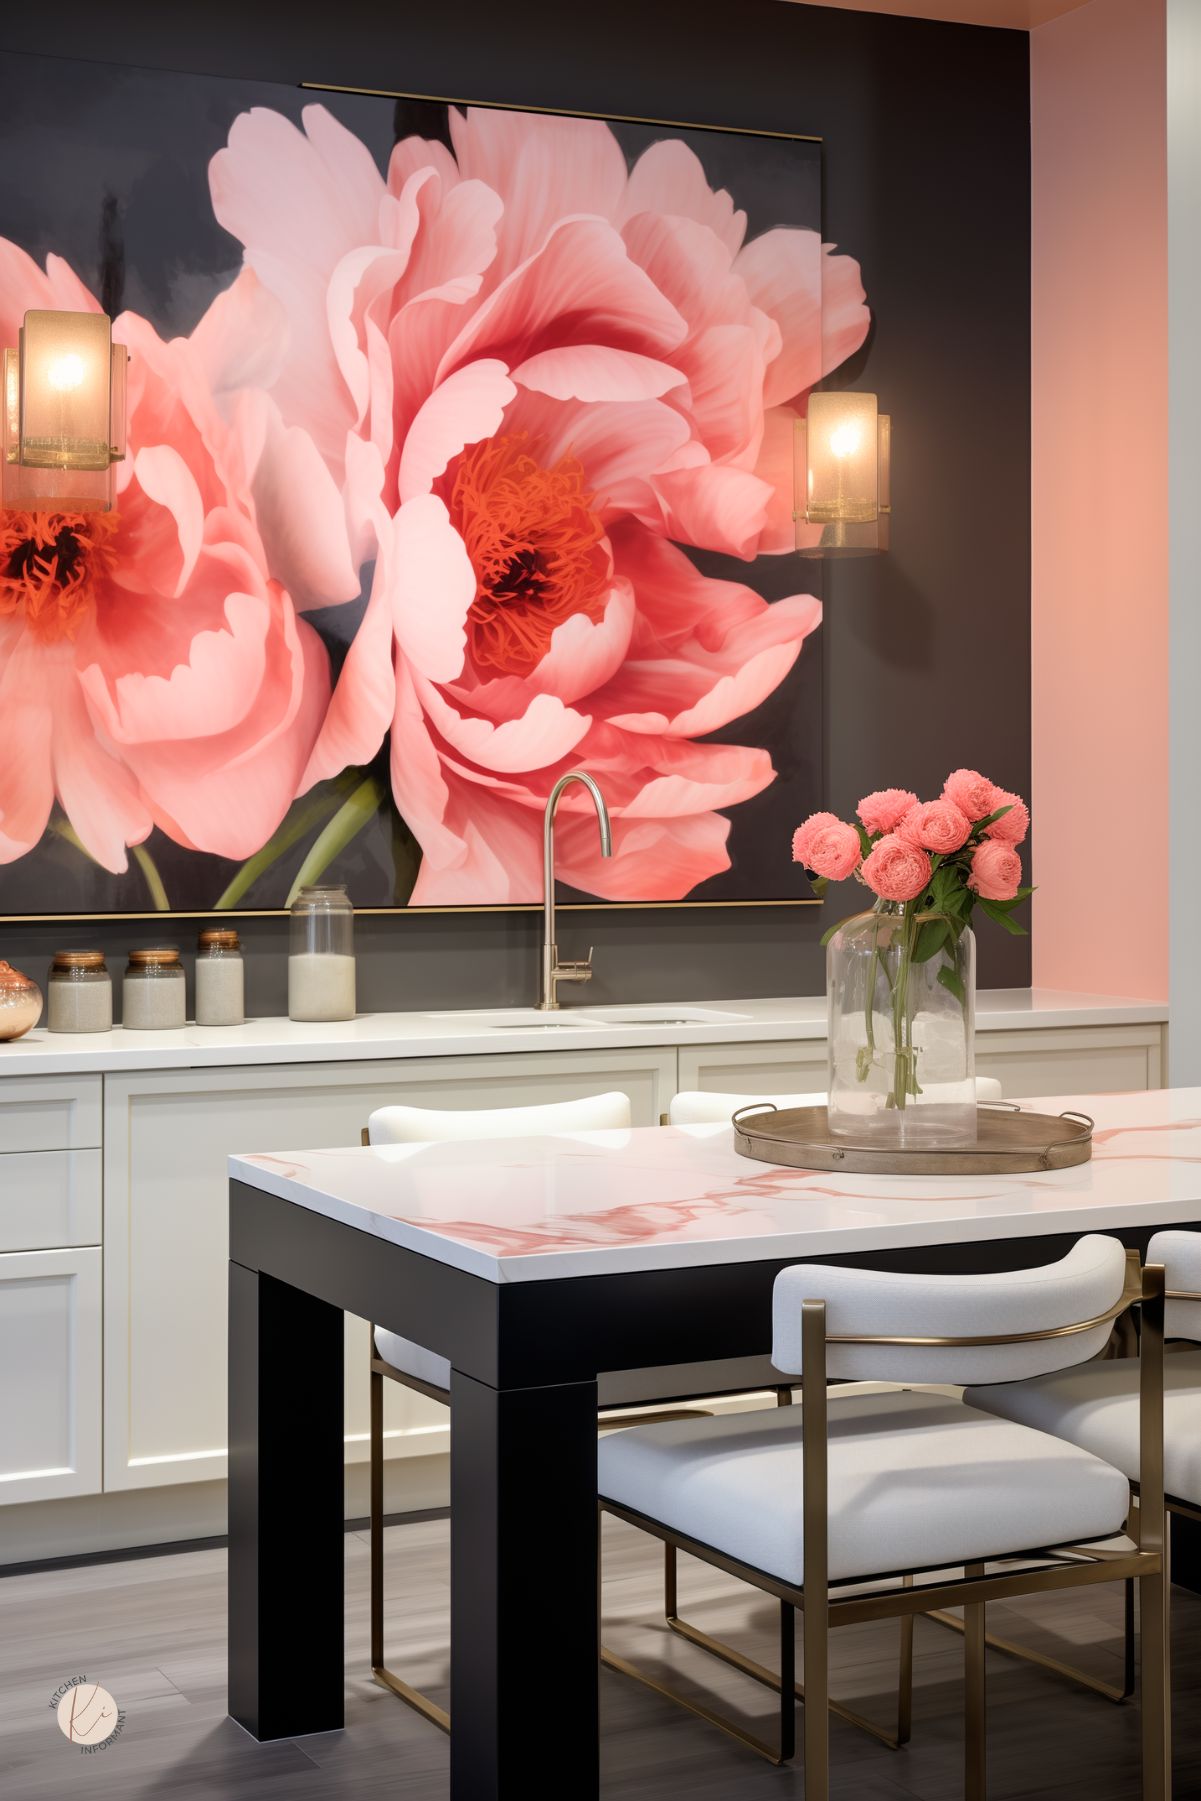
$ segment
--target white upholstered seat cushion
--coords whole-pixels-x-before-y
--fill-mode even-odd
[[[1070,1444],[987,1415],[943,1394],[904,1392],[829,1396],[829,1572],[832,1581],[959,1564],[1028,1549],[1106,1537],[1120,1531],[1129,1506],[1129,1484],[1117,1469]],[[804,1576],[801,1407],[796,1407],[634,1428],[604,1436],[599,1445],[600,1494],[781,1580],[799,1584]]]
[[[1139,1477],[1139,1360],[1117,1359],[1090,1363],[1028,1381],[971,1389],[965,1398],[981,1410],[1061,1438],[1115,1465],[1134,1481]],[[1167,1353],[1165,1360],[1165,1487],[1170,1495],[1201,1506],[1201,1349]]]
[[[376,1349],[379,1356],[395,1368],[431,1386],[449,1390],[451,1371],[450,1361],[400,1335],[377,1327],[375,1334]]]

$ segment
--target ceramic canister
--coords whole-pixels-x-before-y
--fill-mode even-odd
[[[38,985],[13,967],[6,961],[0,960],[0,1041],[9,1041],[19,1038],[36,1024],[41,1014],[43,998]]]

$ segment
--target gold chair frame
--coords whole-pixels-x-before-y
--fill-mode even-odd
[[[1134,1583],[1128,1579],[1125,1585],[1123,1613],[1123,1676],[1121,1685],[1110,1683],[1076,1666],[1011,1640],[988,1634],[985,1639],[988,1648],[1033,1665],[1099,1695],[1111,1703],[1122,1705],[1134,1696],[1136,1685],[1136,1635]],[[1201,1506],[1165,1492],[1165,1513],[1201,1523]],[[955,1615],[936,1610],[928,1616],[935,1623],[961,1633],[964,1629],[963,1621]],[[1165,1301],[1201,1301],[1201,1292],[1169,1290],[1165,1294]],[[1132,1482],[1133,1511],[1138,1509],[1139,1484]],[[1171,1542],[1166,1537],[1165,1548]]]
[[[904,1620],[945,1605],[964,1607],[965,1729],[965,1801],[986,1801],[985,1677],[986,1605],[1017,1596],[1126,1580],[1138,1581],[1141,1590],[1143,1801],[1169,1801],[1171,1780],[1168,1609],[1163,1478],[1163,1345],[1165,1281],[1162,1265],[1148,1265],[1134,1290],[1129,1278],[1121,1302],[1095,1318],[1043,1331],[972,1337],[906,1337],[827,1334],[825,1301],[809,1300],[802,1303],[802,1354],[806,1397],[802,1408],[804,1580],[791,1585],[602,1496],[600,1507],[611,1514],[776,1598],[780,1605],[780,1673],[744,1671],[779,1691],[778,1740],[772,1745],[603,1648],[602,1661],[730,1734],[773,1764],[783,1764],[796,1753],[795,1611],[801,1610],[806,1698],[802,1744],[806,1801],[829,1801],[828,1644],[831,1627],[892,1618]],[[896,1580],[892,1572],[830,1584],[828,1573],[827,1345],[844,1344],[929,1348],[966,1348],[1031,1343],[1076,1335],[1112,1321],[1141,1297],[1143,1321],[1140,1379],[1140,1463],[1142,1490],[1134,1549],[1110,1552],[1079,1545],[1026,1547],[988,1561],[1003,1566],[991,1575],[983,1564],[968,1564],[960,1577],[864,1593],[839,1593],[871,1581]]]

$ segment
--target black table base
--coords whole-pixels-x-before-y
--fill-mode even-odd
[[[451,1362],[451,1801],[524,1801],[548,1793],[595,1801],[598,1791],[597,1373],[765,1355],[770,1349],[772,1285],[791,1259],[532,1282],[492,1283],[236,1181],[231,1183],[229,1712],[258,1739],[288,1738],[340,1728],[344,1723],[343,1610],[343,1311],[410,1337]],[[840,1256],[829,1261],[933,1272],[1016,1268],[1064,1255],[1075,1235]],[[1148,1231],[1117,1234],[1144,1249]]]

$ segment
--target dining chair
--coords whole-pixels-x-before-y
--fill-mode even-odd
[[[1130,1481],[1137,1501],[1140,1482],[1139,1359],[1126,1357],[1096,1361],[1027,1381],[974,1387],[964,1396],[970,1406],[1065,1440],[1117,1466]],[[1151,1237],[1146,1260],[1165,1268],[1166,1298],[1165,1336],[1191,1343],[1170,1355],[1164,1360],[1164,1475],[1166,1512],[1201,1523],[1201,1231],[1163,1231]],[[1133,1582],[1126,1582],[1122,1682],[1115,1684],[1010,1640],[989,1636],[989,1646],[1065,1677],[1117,1703],[1129,1700],[1135,1689],[1135,1618]],[[939,1613],[933,1616],[942,1624],[961,1630],[959,1619]]]
[[[829,1801],[828,1638],[832,1627],[962,1606],[965,1610],[965,1796],[972,1801],[986,1797],[984,1614],[988,1601],[1134,1578],[1142,1589],[1143,1801],[1166,1801],[1170,1753],[1163,1484],[1163,1268],[1150,1263],[1141,1275],[1116,1239],[1090,1234],[1050,1266],[995,1275],[934,1276],[827,1265],[794,1265],[777,1276],[773,1294],[773,1363],[805,1380],[801,1407],[633,1428],[600,1442],[599,1485],[601,1509],[778,1600],[780,1668],[778,1674],[711,1640],[704,1646],[779,1694],[778,1742],[770,1744],[607,1649],[603,1661],[733,1735],[776,1765],[795,1755],[795,1699],[806,1700],[802,1743],[806,1801]],[[1070,1368],[1100,1353],[1117,1317],[1142,1295],[1139,1408],[1141,1496],[1136,1540],[1123,1550],[1097,1546],[1121,1533],[1130,1511],[1130,1478],[1105,1457],[942,1393],[905,1389],[872,1394],[827,1392],[828,1380],[963,1385],[1023,1381]],[[795,1681],[795,1611],[801,1609],[805,1683]]]
[[[828,1097],[826,1091],[798,1093],[737,1093],[721,1091],[684,1090],[673,1096],[662,1122],[674,1126],[729,1124],[734,1113],[757,1102],[771,1105],[781,1110],[826,1105]],[[975,1079],[977,1101],[984,1102],[1000,1100],[1002,1092],[1001,1082],[995,1078],[979,1077]]]
[[[448,1360],[403,1335],[372,1325],[370,1341],[370,1473],[369,1494],[371,1666],[377,1680],[433,1723],[449,1731],[449,1713],[386,1666],[384,1657],[383,1450],[384,1382],[390,1381],[449,1406],[451,1371]],[[631,1109],[627,1094],[615,1091],[561,1102],[479,1110],[442,1110],[393,1104],[373,1111],[362,1133],[363,1144],[426,1144],[624,1129],[631,1125]],[[665,1421],[703,1415],[700,1407],[656,1407],[652,1414],[630,1412],[662,1399],[696,1402],[716,1393],[761,1392],[772,1380],[767,1356],[740,1360],[734,1381],[722,1369],[700,1364],[662,1370],[624,1371],[602,1376],[598,1384],[601,1430],[614,1430],[636,1418]]]

